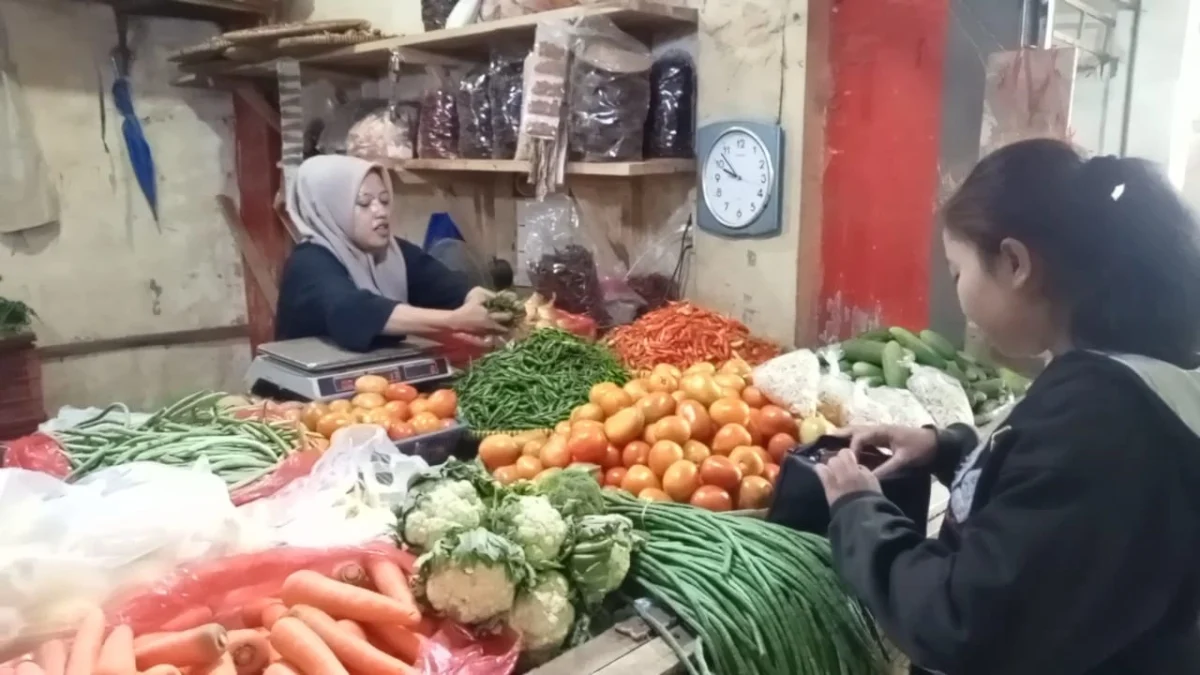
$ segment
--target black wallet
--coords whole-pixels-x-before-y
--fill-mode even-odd
[[[824,536],[828,532],[830,513],[823,487],[815,470],[815,464],[824,462],[841,450],[849,446],[849,438],[825,435],[808,445],[797,446],[785,456],[776,485],[774,499],[766,517],[768,521],[794,529]],[[899,470],[880,481],[884,496],[897,505],[904,514],[915,522],[924,524],[927,520],[931,493],[931,475],[927,470]],[[859,463],[873,470],[888,458],[876,448],[868,446],[859,454]]]

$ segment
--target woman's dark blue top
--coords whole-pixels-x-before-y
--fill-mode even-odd
[[[394,342],[399,338],[380,335],[390,315],[398,303],[356,286],[344,265],[327,249],[311,243],[301,243],[294,248],[283,269],[276,318],[276,339],[283,340],[310,337],[327,337],[344,349],[361,352]],[[416,307],[451,310],[461,306],[469,290],[465,275],[452,271],[411,243],[398,240],[407,267],[408,303]]]

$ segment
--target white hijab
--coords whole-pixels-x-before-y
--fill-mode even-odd
[[[331,252],[347,269],[357,287],[401,303],[407,302],[407,268],[398,243],[393,236],[388,247],[380,254],[367,253],[354,244],[350,237],[353,226],[358,191],[370,171],[378,171],[391,193],[390,177],[387,171],[365,160],[341,155],[322,155],[310,158],[301,164],[287,192],[287,211],[303,241],[318,245]]]

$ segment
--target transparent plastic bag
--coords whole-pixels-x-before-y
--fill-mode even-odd
[[[415,155],[415,142],[417,123],[417,112],[415,106],[389,105],[376,109],[358,120],[349,130],[345,143],[345,154],[372,161],[412,159]]]
[[[822,349],[820,354],[821,358],[827,365],[827,369],[821,374],[818,390],[818,412],[837,427],[845,426],[849,417],[849,409],[853,400],[855,389],[855,384],[848,374],[841,371],[839,363],[843,353],[840,346],[835,344]]]
[[[570,313],[588,315],[601,326],[609,326],[611,319],[605,306],[605,300],[594,252],[597,248],[583,230],[573,201],[568,197],[559,195],[531,205],[527,209],[525,253],[527,257],[528,276],[535,291],[544,297],[551,299],[556,307]]]
[[[36,433],[7,442],[0,446],[3,456],[3,467],[7,469],[22,469],[45,473],[58,478],[65,478],[72,472],[69,459],[56,440],[47,434]]]
[[[630,288],[642,298],[645,304],[644,311],[650,311],[659,308],[670,302],[682,299],[680,281],[684,257],[690,246],[690,220],[691,206],[690,201],[676,210],[667,222],[669,227],[674,224],[673,228],[651,243],[630,265],[626,280]]]
[[[409,477],[429,467],[422,458],[402,454],[381,428],[375,425],[353,425],[334,433],[329,450],[322,455],[308,475],[296,479],[270,497],[251,502],[238,509],[247,522],[263,529],[264,536],[278,545],[309,547],[329,547],[358,545],[389,534],[395,524],[394,509],[404,501]]]
[[[649,113],[645,139],[645,155],[649,158],[690,158],[694,156],[695,103],[696,91],[695,65],[690,55],[680,50],[672,50],[660,57],[653,65],[650,75],[650,96]]]
[[[423,24],[426,31],[434,31],[444,29],[447,21],[458,0],[420,0]]]
[[[529,50],[527,46],[503,45],[492,48],[488,68],[488,83],[492,138],[492,157],[496,159],[514,159],[517,150],[520,128],[523,99],[523,80],[524,62]]]
[[[471,159],[483,159],[492,158],[494,138],[492,127],[493,113],[491,109],[490,78],[488,67],[478,67],[467,72],[459,83],[457,94],[457,111],[459,126],[459,157]]]
[[[48,475],[19,469],[0,470],[0,513],[7,514],[0,522],[0,606],[6,610],[1,618],[0,654],[19,655],[41,641],[70,633],[87,613],[124,590],[143,585],[170,573],[180,563],[233,554],[257,546],[229,499],[224,481],[207,472],[149,463],[134,463],[96,472],[72,485]]]
[[[809,349],[800,349],[776,357],[754,368],[752,372],[752,380],[755,386],[773,403],[800,417],[811,417],[818,411],[821,376],[820,362],[816,354]]]
[[[911,373],[907,383],[907,388],[923,406],[938,427],[944,427],[955,423],[974,424],[975,417],[968,397],[962,385],[957,379],[938,369],[929,366],[913,363],[910,367]]]
[[[568,144],[570,157],[578,161],[634,161],[642,159],[644,134],[650,103],[650,71],[652,62],[649,49],[636,39],[622,32],[606,17],[588,17],[577,23],[572,49],[573,57],[570,69],[569,132]]]
[[[909,390],[884,386],[878,387],[868,387],[863,383],[856,383],[855,397],[851,409],[852,425],[870,424],[892,424],[916,428],[932,425],[934,420],[914,395]],[[860,420],[878,415],[882,409],[885,421],[879,422],[865,422]]]
[[[417,139],[417,157],[425,159],[452,159],[458,157],[459,129],[457,107],[455,94],[451,89],[444,87],[429,89],[423,96],[421,100]]]

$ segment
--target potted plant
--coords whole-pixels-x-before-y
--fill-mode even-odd
[[[0,407],[5,411],[0,416],[0,440],[10,439],[32,433],[45,418],[40,361],[34,345],[35,339],[32,327],[36,314],[26,303],[0,296]]]

